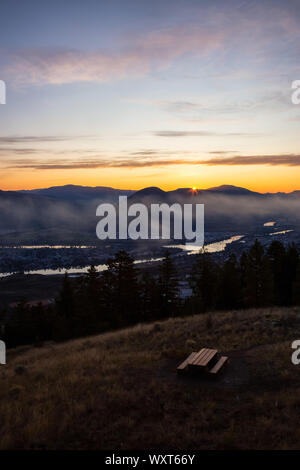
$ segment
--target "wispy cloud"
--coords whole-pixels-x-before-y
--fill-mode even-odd
[[[277,53],[274,41],[284,48],[288,39],[292,49],[290,53],[296,63],[299,55],[292,40],[299,38],[299,25],[290,12],[279,8],[266,8],[258,5],[252,12],[245,13],[245,8],[237,8],[233,6],[217,10],[212,6],[207,8],[201,5],[195,11],[194,19],[188,21],[182,20],[182,24],[137,34],[133,32],[122,38],[122,44],[114,45],[114,49],[83,50],[68,48],[36,48],[10,49],[2,52],[6,62],[1,64],[2,74],[12,82],[23,84],[59,84],[79,82],[102,82],[143,76],[153,70],[169,67],[178,57],[189,55],[208,59],[203,61],[201,70],[206,67],[210,72],[223,77],[226,72],[225,62],[228,62],[228,70],[240,78],[240,69],[234,70],[234,63],[226,60],[231,52],[244,58],[248,57],[256,63],[261,63]],[[222,72],[217,70],[214,62],[216,58],[222,66]],[[193,108],[193,103],[186,102],[185,107]],[[178,102],[177,109],[182,106]],[[214,52],[217,57],[211,57]]]
[[[173,160],[171,159],[145,159],[143,160],[130,158],[132,159],[124,159],[104,160],[106,159],[87,161],[88,160],[80,161],[63,162],[61,161],[44,163],[46,162],[30,160],[29,163],[27,160],[15,162],[5,168],[33,169],[38,170],[60,170],[83,169],[112,168],[132,168],[155,167],[188,164],[188,160],[182,159]]]
[[[282,166],[300,166],[300,155],[296,154],[278,155],[238,155],[227,157],[220,156],[228,151],[218,151],[220,157],[208,159],[186,158],[172,158],[172,156],[163,156],[158,154],[155,158],[142,155],[124,158],[117,156],[111,159],[105,158],[84,159],[72,160],[51,160],[45,161],[38,159],[14,159],[10,164],[5,166],[5,169],[17,168],[22,169],[49,170],[93,169],[102,168],[123,168],[125,169],[155,167],[162,167],[178,165],[189,165],[193,166],[206,165],[212,166],[225,165],[259,165]]]
[[[33,148],[25,148],[5,147],[0,147],[0,156],[7,156],[22,155],[26,155],[35,154],[39,152],[40,152],[40,150]]]
[[[238,136],[253,137],[257,137],[263,134],[245,133],[238,133],[240,132],[229,133],[231,132],[225,133],[209,131],[180,131],[166,130],[164,131],[155,131],[154,130],[153,135],[160,137],[194,137],[219,136]]]
[[[136,156],[142,155],[140,156],[155,155],[161,153],[159,152],[158,151],[149,149],[150,150],[145,149],[147,150],[143,150],[132,152],[131,151],[131,155],[138,155]]]
[[[213,151],[210,151],[209,154],[219,155],[230,154],[237,153],[237,151],[231,150],[217,150]]]
[[[81,136],[0,136],[0,145],[3,144],[35,143],[52,142],[60,142],[79,139],[83,137]],[[92,136],[83,136],[87,138]]]
[[[197,163],[207,165],[213,165],[211,166],[220,165],[259,165],[282,166],[300,166],[300,154],[287,154],[285,155],[252,155],[254,156],[239,155],[228,157],[215,158],[207,160],[202,160]]]
[[[221,46],[225,36],[225,31],[214,31],[204,28],[180,26],[152,32],[136,38],[131,43],[124,46],[117,52],[104,50],[86,51],[60,48],[54,49],[23,49],[10,52],[10,62],[3,70],[3,74],[18,83],[37,84],[59,84],[77,82],[104,82],[110,80],[141,76],[148,72],[154,67],[168,66],[175,58],[187,53],[205,54]]]
[[[275,89],[258,93],[250,98],[240,98],[237,102],[231,97],[222,96],[221,100],[219,96],[206,96],[198,101],[182,101],[178,100],[154,101],[150,101],[143,103],[157,107],[167,112],[192,122],[203,121],[208,119],[213,115],[216,119],[216,115],[220,119],[224,120],[225,115],[228,122],[231,115],[238,113],[244,115],[255,114],[263,110],[274,111],[284,111],[291,110],[291,106],[290,89]]]

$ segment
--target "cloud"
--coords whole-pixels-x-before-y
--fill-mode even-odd
[[[21,49],[10,52],[10,61],[3,69],[3,77],[8,77],[16,83],[25,84],[60,84],[78,82],[104,82],[111,80],[142,76],[149,72],[153,67],[157,68],[169,66],[175,58],[187,53],[205,54],[221,46],[224,39],[224,31],[214,31],[203,28],[195,27],[178,26],[168,29],[155,31],[145,34],[141,37],[137,37],[118,51],[107,51],[103,50],[87,51],[61,48],[51,49],[42,48],[38,49]]]
[[[300,155],[296,154],[287,154],[285,155],[262,155],[244,156],[240,155],[229,157],[219,158],[215,158],[207,160],[202,160],[197,163],[208,165],[259,165],[282,166],[300,166]]]
[[[214,75],[223,78],[226,71],[241,78],[240,66],[236,68],[236,56],[249,64],[246,73],[252,69],[249,60],[260,66],[264,62],[269,63],[279,53],[284,53],[285,58],[294,64],[298,63],[299,55],[297,44],[299,37],[299,21],[292,9],[285,6],[267,6],[253,2],[243,2],[238,7],[234,4],[219,7],[202,5],[199,1],[199,6],[194,8],[192,17],[187,16],[187,7],[181,15],[174,16],[178,23],[171,27],[137,33],[132,26],[126,35],[122,37],[122,43],[116,46],[115,31],[111,31],[111,44],[115,44],[113,49],[82,50],[62,47],[5,49],[1,49],[1,72],[4,78],[22,84],[59,84],[79,82],[102,82],[142,76],[153,70],[168,67],[179,57],[188,54],[207,59],[202,61],[195,74],[201,76],[204,69],[209,69]],[[267,68],[278,76],[279,71]],[[190,75],[188,69],[184,75]],[[172,6],[172,18],[174,13]]]
[[[7,168],[31,169],[40,170],[57,170],[86,169],[109,168],[137,168],[162,166],[188,164],[188,160],[182,159],[173,160],[165,158],[167,159],[146,159],[142,160],[138,159],[106,160],[90,161],[50,162],[45,163],[41,161],[30,160],[29,162],[26,160],[21,161],[21,160],[13,162],[11,165],[6,167]]]
[[[141,149],[134,151],[124,150],[116,154],[99,149],[99,146],[78,148],[54,148],[50,146],[28,147],[19,145],[24,140],[24,145],[28,142],[25,138],[16,139],[16,144],[14,139],[9,138],[4,140],[9,141],[12,145],[0,146],[0,161],[2,160],[2,167],[6,166],[13,167],[17,164],[25,168],[30,167],[32,163],[40,168],[57,168],[80,167],[97,167],[130,166],[135,162],[139,162],[137,166],[144,164],[153,165],[149,161],[165,160],[176,157],[181,158],[184,152],[185,157],[190,156],[195,156],[194,152],[178,150],[171,151],[158,149]],[[27,158],[19,158],[23,156]]]
[[[215,135],[215,134],[209,131],[175,131],[168,130],[164,131],[157,131],[153,132],[153,135],[161,137],[179,137],[198,136],[208,136]]]
[[[155,155],[159,153],[158,151],[149,149],[150,150],[143,150],[132,152],[131,151],[131,155],[137,155],[137,156],[139,155],[144,156],[151,155]]]
[[[10,144],[29,143],[52,142],[59,142],[82,138],[81,137],[83,136],[0,136],[0,144]],[[92,137],[90,136],[84,136],[87,137]]]
[[[150,101],[142,103],[157,107],[167,112],[190,122],[201,122],[211,120],[212,115],[215,120],[229,121],[234,114],[238,113],[242,115],[255,115],[259,112],[266,111],[272,111],[283,112],[291,110],[291,98],[290,89],[275,89],[261,92],[257,92],[255,96],[241,98],[235,101],[231,98],[216,96],[205,96],[199,101],[183,101],[177,100],[155,101]]]
[[[218,154],[216,155],[230,154],[237,153],[237,151],[231,150],[216,150],[214,151],[210,151],[209,154]]]
[[[212,136],[239,136],[252,137],[256,137],[259,135],[257,134],[243,133],[234,132],[236,133],[226,133],[207,131],[177,131],[168,130],[164,131],[155,131],[152,133],[154,136],[163,137],[192,137],[197,136],[201,137]]]
[[[262,165],[291,167],[294,166],[300,166],[300,154],[258,155],[236,155],[237,151],[229,150],[217,150],[208,152],[207,155],[215,155],[213,158],[199,159],[194,151],[191,153],[179,151],[173,152],[154,150],[144,150],[133,152],[127,152],[126,156],[115,155],[107,156],[99,154],[95,154],[92,159],[89,156],[73,159],[70,154],[66,154],[64,158],[53,158],[49,157],[39,158],[32,157],[32,158],[25,157],[28,154],[27,149],[14,149],[16,157],[8,163],[6,161],[1,164],[2,169],[62,170],[90,169],[105,168],[111,169],[118,168],[128,169],[154,167],[163,167],[180,165],[195,166],[203,165],[210,166]],[[24,154],[24,159],[16,156],[23,154]],[[0,157],[2,153],[0,148]]]
[[[5,147],[0,147],[0,156],[15,155],[25,155],[29,154],[38,153],[39,151],[39,150],[32,148],[23,148]]]

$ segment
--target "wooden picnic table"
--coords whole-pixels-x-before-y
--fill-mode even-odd
[[[177,368],[177,372],[180,373],[191,371],[189,372],[202,372],[214,375],[218,374],[221,371],[228,360],[228,356],[221,356],[216,349],[203,348],[197,352],[192,352]]]

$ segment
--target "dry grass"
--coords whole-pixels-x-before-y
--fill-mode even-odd
[[[300,338],[300,309],[270,309],[211,314],[209,322],[207,315],[173,319],[149,325],[139,325],[133,328],[57,345],[48,344],[41,348],[20,348],[9,351],[6,366],[0,366],[1,389],[0,394],[0,449],[130,449],[134,448],[161,449],[230,449],[234,448],[295,449],[300,446],[300,430],[298,426],[300,415],[300,366],[291,365],[291,341]],[[231,361],[223,377],[216,382],[178,378],[175,371],[177,365],[189,352],[202,347],[215,347],[230,354]]]

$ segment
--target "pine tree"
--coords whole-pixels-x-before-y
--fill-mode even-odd
[[[121,326],[135,323],[141,319],[141,306],[140,287],[138,279],[139,274],[133,260],[126,251],[121,250],[112,258],[107,260],[107,270],[103,272],[102,276],[104,295],[104,301],[107,312],[110,316],[111,322],[114,326]]]
[[[210,254],[204,251],[196,256],[196,260],[193,266],[189,282],[193,293],[194,304],[196,311],[204,312],[215,308],[217,304],[217,296],[218,276],[217,267]]]
[[[267,251],[268,256],[272,273],[274,292],[273,291],[274,303],[277,305],[283,305],[285,301],[284,296],[285,298],[284,289],[285,291],[284,283],[285,285],[283,269],[284,269],[286,255],[286,251],[284,245],[280,242],[276,240],[272,242]]]
[[[76,303],[74,290],[73,285],[66,271],[64,278],[61,289],[55,302],[57,315],[57,322],[54,334],[57,339],[61,340],[68,339],[73,337],[76,330],[75,317],[75,307]]]
[[[141,317],[143,321],[149,321],[155,319],[159,316],[159,308],[160,304],[159,299],[159,285],[155,278],[147,272],[143,274],[141,281]]]
[[[297,279],[297,271],[299,264],[299,254],[297,248],[294,243],[287,247],[284,263],[283,272],[282,274],[284,287],[283,286],[284,292],[283,291],[284,301],[284,305],[290,306],[292,303],[294,295],[295,283]]]
[[[26,324],[23,323],[27,315],[27,302],[25,298],[21,298],[18,302],[16,306],[11,310],[9,314],[9,318],[8,322],[6,326],[6,330],[7,346],[10,347],[14,347],[22,344],[26,344],[27,337]]]
[[[235,309],[239,307],[241,303],[241,280],[239,268],[236,257],[233,253],[229,258],[229,259],[225,261],[221,269],[220,275],[220,279],[218,289],[218,308],[225,310]]]
[[[247,272],[248,256],[247,251],[243,251],[239,261],[240,282],[240,291],[241,305],[242,307],[246,307],[245,296],[247,281]]]
[[[295,278],[292,285],[292,304],[295,305],[299,306],[300,304],[300,263],[298,263]]]
[[[174,264],[169,252],[166,250],[165,256],[159,268],[159,275],[158,282],[159,286],[160,308],[160,317],[167,317],[174,316],[178,313],[178,309],[180,304],[179,289],[179,285],[177,276],[177,272],[175,268]]]
[[[91,265],[86,274],[78,280],[76,292],[76,326],[78,334],[85,335],[100,332],[104,330],[103,311],[102,306],[101,285],[101,281],[98,273],[95,267]]]
[[[273,298],[273,283],[272,274],[268,257],[264,254],[264,250],[261,244],[256,240],[248,252],[247,257],[245,274],[244,305],[247,307],[258,307],[271,305]]]

